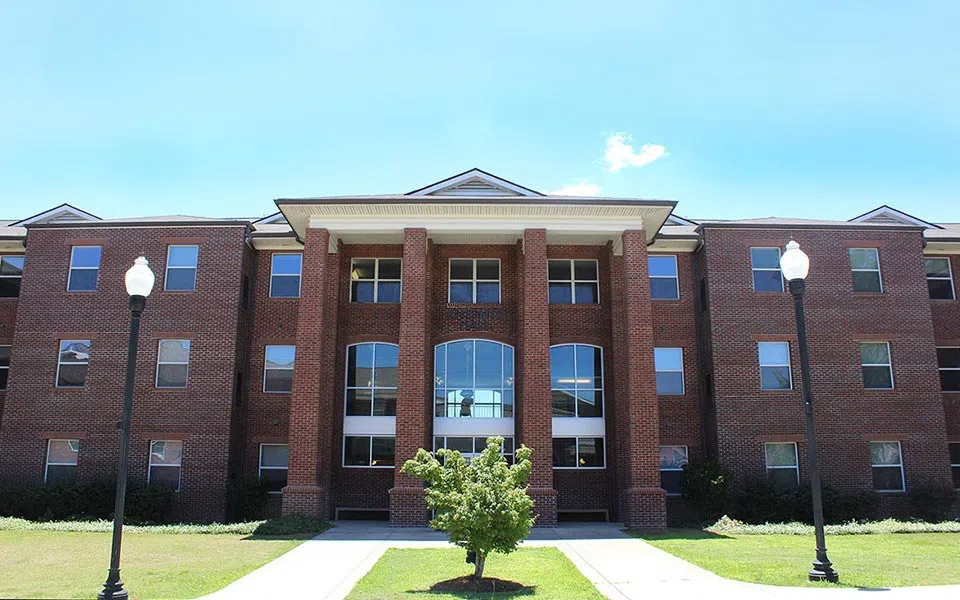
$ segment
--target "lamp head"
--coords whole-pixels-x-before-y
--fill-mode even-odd
[[[147,297],[151,292],[155,282],[155,275],[149,267],[147,259],[141,255],[135,260],[135,264],[125,273],[125,285],[127,292],[130,296],[138,296]]]
[[[805,280],[809,271],[810,262],[808,256],[800,249],[799,245],[796,241],[792,240],[786,244],[786,251],[780,256],[780,266],[783,277],[788,281],[799,280]]]

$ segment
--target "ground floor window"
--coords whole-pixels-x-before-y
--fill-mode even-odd
[[[439,436],[434,438],[434,451],[444,448],[459,451],[466,459],[471,459],[480,454],[486,447],[487,438],[492,436],[466,437],[450,436]],[[515,458],[514,437],[504,437],[502,453],[509,464],[514,464]]]
[[[45,466],[44,481],[48,483],[70,483],[76,481],[79,448],[80,440],[60,440],[52,439],[48,440]]]
[[[900,441],[880,441],[878,442],[870,442],[870,450],[873,486],[876,491],[904,491],[905,487],[902,461],[901,446]]]
[[[349,435],[344,437],[343,460],[343,467],[358,467],[393,468],[395,463],[395,437],[365,436],[359,436]]]
[[[660,446],[660,474],[661,488],[667,491],[667,496],[677,496],[681,494],[681,481],[683,472],[683,468],[688,462],[688,446]]]
[[[603,437],[559,437],[553,439],[553,468],[605,468],[605,446]]]
[[[148,484],[169,487],[176,491],[180,490],[183,445],[183,441],[159,440],[150,442],[150,450],[148,474]]]
[[[799,483],[799,471],[797,449],[797,444],[793,442],[781,443],[764,443],[766,474],[768,479],[784,487],[796,487]]]
[[[287,484],[288,462],[288,444],[260,444],[259,478],[266,486],[270,493],[278,494]]]
[[[948,444],[952,475],[954,486],[958,489],[960,489],[960,442],[952,443]]]

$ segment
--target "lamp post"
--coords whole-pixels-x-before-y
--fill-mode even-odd
[[[808,574],[810,581],[822,581],[837,582],[839,577],[827,555],[825,541],[820,474],[818,460],[813,412],[811,383],[803,301],[805,289],[805,279],[809,270],[809,258],[799,247],[798,243],[792,240],[786,246],[786,250],[780,258],[780,265],[783,276],[788,282],[788,288],[793,297],[796,316],[802,387],[806,425],[806,440],[816,541],[816,558]]]
[[[138,340],[141,316],[148,296],[153,288],[155,277],[148,265],[148,261],[143,256],[136,258],[134,266],[125,273],[125,286],[129,297],[130,323],[123,412],[120,424],[120,447],[118,465],[110,567],[103,589],[98,595],[99,600],[126,600],[128,595],[120,578],[120,562],[121,544],[127,475],[128,453]]]

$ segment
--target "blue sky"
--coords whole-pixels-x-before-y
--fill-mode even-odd
[[[544,192],[571,186],[609,196],[677,199],[677,214],[692,217],[756,217],[772,215],[845,219],[886,203],[928,220],[960,221],[960,3],[954,2],[550,2],[252,2],[72,2],[4,2],[0,14],[0,218],[21,218],[66,201],[104,217],[168,214],[260,216],[272,212],[274,197],[405,192],[475,166]]]

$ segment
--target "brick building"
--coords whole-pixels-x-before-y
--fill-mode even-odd
[[[812,258],[806,298],[813,385],[824,482],[840,490],[877,489],[893,513],[912,486],[960,484],[960,304],[956,299],[960,225],[930,223],[885,206],[845,222],[786,219],[688,221],[673,214],[674,201],[550,197],[479,170],[471,170],[403,195],[277,199],[278,213],[260,220],[181,217],[102,219],[66,204],[18,222],[0,222],[0,481],[3,485],[109,478],[115,470],[128,320],[123,274],[137,256],[146,256],[158,279],[143,316],[131,444],[131,477],[176,487],[179,517],[197,520],[222,519],[228,478],[243,475],[261,477],[276,491],[272,510],[346,518],[379,514],[400,526],[426,522],[421,484],[395,468],[422,447],[478,451],[489,434],[505,436],[508,459],[521,442],[534,449],[530,489],[543,525],[574,515],[616,519],[635,526],[662,526],[678,488],[679,469],[691,457],[714,454],[733,469],[738,482],[765,475],[791,485],[807,479],[794,315],[778,266],[780,250],[793,238]]]

